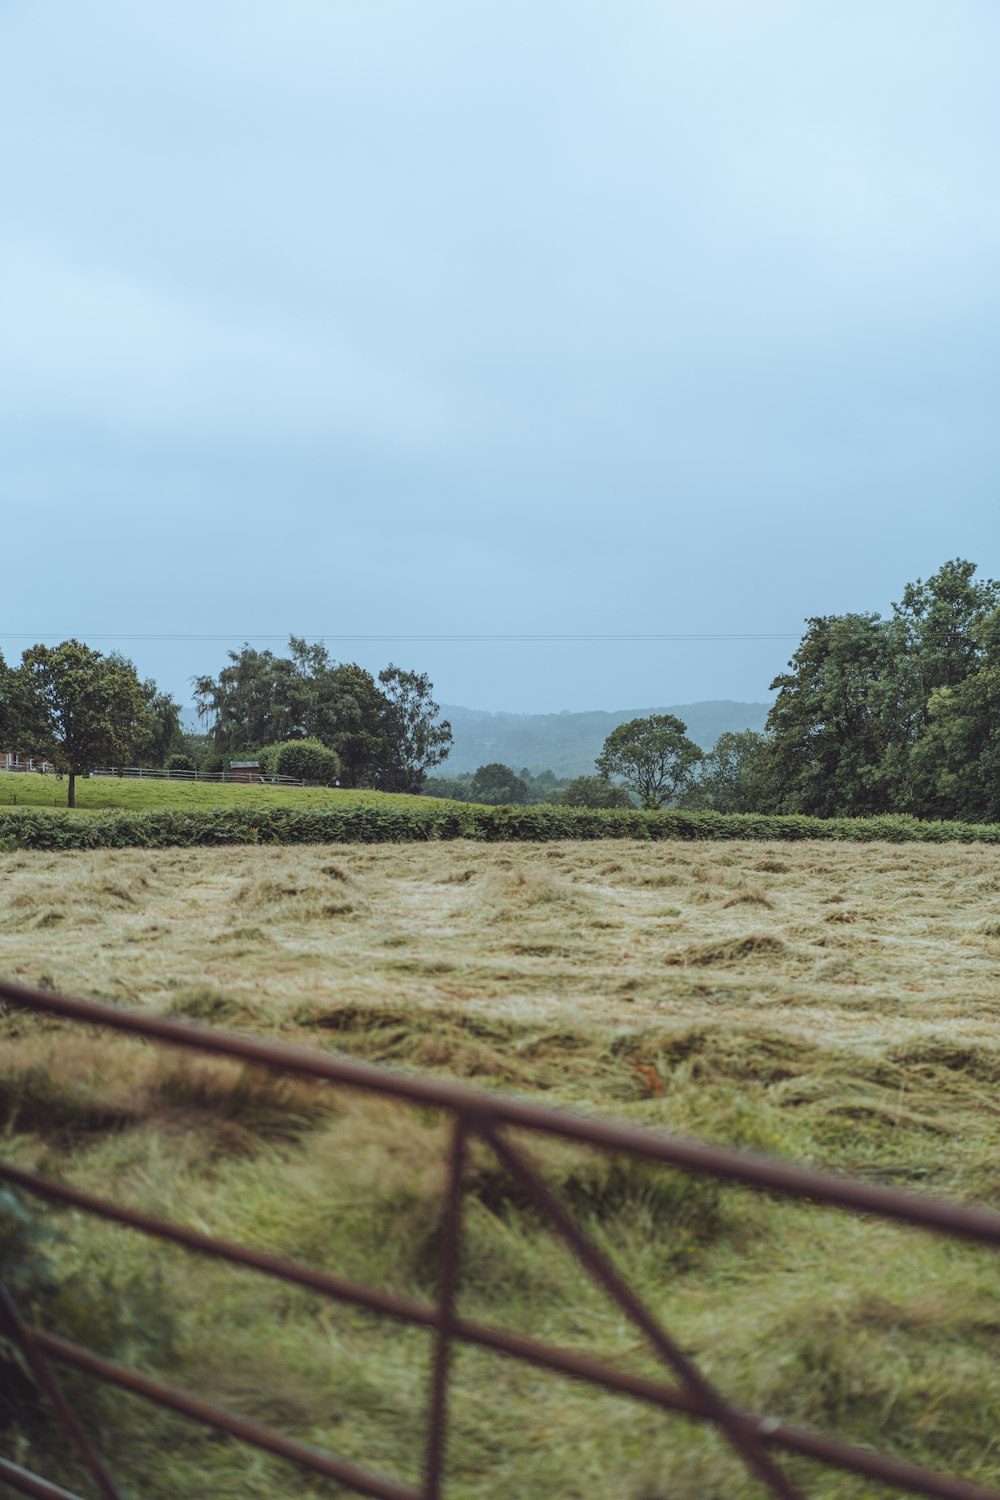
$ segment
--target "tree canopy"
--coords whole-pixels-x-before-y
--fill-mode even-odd
[[[685,803],[728,811],[790,812],[826,816],[905,812],[925,817],[960,817],[973,821],[1000,818],[1000,583],[977,577],[974,563],[954,558],[927,579],[908,584],[886,619],[874,612],[812,617],[787,669],[771,685],[777,694],[764,733],[723,734],[699,767],[696,783],[685,795]]]
[[[491,805],[515,804],[521,806],[529,801],[529,786],[511,767],[501,763],[490,763],[476,768],[469,785],[469,801]]]
[[[659,808],[666,802],[676,799],[691,783],[695,767],[702,757],[702,750],[687,737],[685,724],[676,716],[668,714],[637,718],[620,725],[607,737],[602,751],[596,762],[599,773],[608,780],[615,777],[630,790],[638,794],[645,808]]]
[[[286,658],[245,645],[239,652],[230,650],[228,663],[215,678],[206,675],[195,679],[195,697],[200,718],[208,725],[216,752],[231,753],[307,738],[315,739],[339,757],[341,784],[352,787],[375,786],[390,790],[419,790],[427,771],[445,760],[452,740],[449,725],[437,721],[439,711],[428,676],[391,665],[375,677],[356,663],[334,663],[325,646],[292,636]]]
[[[73,639],[51,648],[40,644],[24,652],[20,666],[5,673],[4,690],[8,720],[22,752],[48,758],[59,770],[68,773],[68,806],[75,806],[75,777],[103,765],[127,764],[151,728],[147,697],[131,662],[116,654],[104,655]]]
[[[379,784],[390,790],[419,790],[427,771],[445,760],[452,742],[451,726],[447,721],[438,722],[439,705],[432,698],[432,686],[427,675],[405,670],[391,664],[379,674],[378,682],[388,704],[385,719],[389,755],[387,764],[380,773]]]
[[[632,806],[632,800],[626,787],[614,784],[604,776],[592,775],[573,778],[558,795],[558,800],[561,805],[575,807],[598,808],[620,808]]]
[[[993,649],[989,623],[1000,606],[1000,583],[975,579],[975,564],[956,558],[927,580],[909,584],[887,620],[874,613],[812,618],[787,671],[771,684],[778,694],[769,717],[769,759],[777,803],[786,810],[821,815],[865,815],[891,811],[950,816],[961,806],[970,817],[977,799],[966,779],[962,792],[952,764],[961,744],[975,760],[969,741],[973,700],[989,696],[988,678]]]

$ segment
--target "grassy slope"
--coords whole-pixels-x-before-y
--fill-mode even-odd
[[[1000,860],[988,847],[761,845],[456,846],[319,848],[73,855],[1,854],[0,969],[28,981],[452,1074],[868,1176],[998,1205]],[[617,1171],[582,1152],[543,1148],[540,1159],[706,1371],[740,1401],[999,1482],[1000,1378],[996,1361],[1000,1308],[995,1257],[841,1214],[764,1200],[663,1173]],[[160,1212],[422,1297],[431,1295],[444,1140],[441,1123],[385,1106],[244,1077],[210,1061],[194,1065],[130,1044],[10,1016],[0,1080],[9,1155]],[[58,1322],[192,1389],[401,1477],[415,1478],[428,1338],[98,1225],[57,1217]],[[758,1493],[711,1434],[472,1351],[458,1359],[451,1494],[700,1500]],[[484,1156],[474,1161],[462,1310],[651,1370],[640,1340],[540,1227]],[[128,1401],[82,1396],[137,1495],[320,1495],[329,1491]],[[876,1496],[877,1488],[810,1471],[799,1474],[814,1497]],[[46,1434],[36,1431],[36,1461],[53,1473],[72,1474]]]
[[[150,811],[159,809],[198,810],[226,807],[261,807],[318,808],[388,801],[409,806],[429,799],[367,791],[201,782],[148,778],[81,777],[76,784],[77,811],[119,810],[128,811]],[[37,773],[0,772],[0,806],[65,808],[67,793],[66,779]]]

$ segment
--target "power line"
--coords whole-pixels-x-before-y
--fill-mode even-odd
[[[720,633],[460,633],[387,634],[303,633],[302,638],[313,641],[349,644],[426,643],[587,643],[730,642],[743,641],[758,642],[798,640],[801,633],[766,633],[724,632]],[[84,632],[87,639],[93,641],[231,643],[236,640],[263,642],[288,641],[288,633],[278,635],[252,632],[232,632],[227,634],[111,633]],[[33,633],[0,633],[0,640],[46,640],[60,636],[61,632],[42,631]]]

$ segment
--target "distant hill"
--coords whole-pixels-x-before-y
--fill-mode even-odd
[[[536,773],[549,769],[561,777],[593,773],[595,759],[609,733],[622,722],[656,713],[673,713],[686,724],[689,736],[704,749],[710,749],[721,732],[764,728],[770,705],[723,700],[656,708],[540,714],[495,713],[450,705],[442,706],[441,715],[452,723],[454,745],[439,774],[452,775],[475,771],[480,765],[497,762]]]

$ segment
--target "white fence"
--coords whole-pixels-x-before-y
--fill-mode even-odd
[[[340,782],[322,782],[261,773],[251,778],[239,775],[231,771],[213,772],[137,767],[112,767],[92,770],[89,777],[106,777],[207,782],[246,785],[271,785],[275,786],[335,788]],[[8,765],[0,758],[0,770],[46,774],[58,774],[50,763],[19,757]]]
[[[211,772],[136,767],[112,768],[94,770],[89,773],[91,777],[109,777],[193,781],[247,785],[269,785],[295,787],[336,787],[340,783],[316,781],[259,773],[250,778],[231,771]]]

